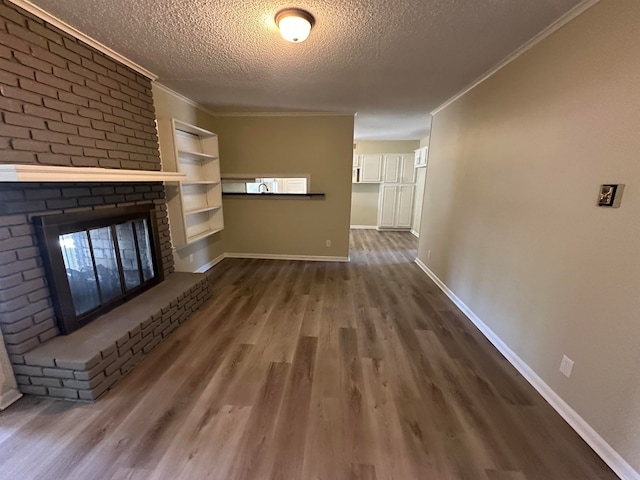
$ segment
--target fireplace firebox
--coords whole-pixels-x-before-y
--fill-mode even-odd
[[[102,314],[129,300],[163,280],[162,264],[159,256],[157,222],[153,205],[112,208],[92,211],[33,217],[48,278],[59,328],[64,336],[87,324]]]

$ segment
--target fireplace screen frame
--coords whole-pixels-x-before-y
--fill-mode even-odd
[[[160,243],[157,224],[157,216],[153,205],[140,205],[127,207],[107,208],[98,210],[32,217],[43,258],[59,329],[63,335],[67,335],[91,322],[99,316],[128,301],[164,280],[164,275],[159,247]],[[84,313],[77,314],[64,260],[60,236],[76,232],[82,232],[100,228],[112,227],[113,233],[117,225],[144,219],[147,221],[150,250],[150,256],[153,266],[154,277],[145,281],[142,273],[139,243],[137,235],[133,227],[133,235],[135,239],[137,259],[140,275],[140,285],[130,289],[125,288],[124,272],[120,255],[117,236],[113,236],[118,268],[121,284],[121,294],[105,302],[100,292],[100,305]],[[96,266],[93,249],[91,253],[94,273]]]

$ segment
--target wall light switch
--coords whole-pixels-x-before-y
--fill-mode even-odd
[[[623,184],[604,184],[600,186],[600,190],[598,198],[598,206],[602,207],[606,207],[619,208],[620,206],[621,200],[625,185]]]
[[[565,355],[563,355],[559,371],[564,374],[566,377],[570,377],[574,363],[570,358]]]

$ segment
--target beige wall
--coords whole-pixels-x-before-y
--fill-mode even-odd
[[[353,184],[352,192],[351,215],[351,225],[358,226],[377,226],[378,216],[379,184]],[[355,154],[380,154],[384,153],[413,154],[420,145],[420,141],[357,141]]]
[[[378,218],[379,184],[352,184],[351,218],[350,223],[354,226],[367,226],[376,227]]]
[[[305,199],[225,198],[223,202],[225,221],[224,239],[227,252],[242,253],[348,257],[349,247],[349,218],[351,198],[351,179],[354,120],[352,116],[327,116],[230,116],[216,118],[216,132],[219,136],[221,167],[223,174],[310,174],[310,191],[325,193],[325,199],[311,200]],[[326,240],[331,240],[331,247],[326,247]]]
[[[157,119],[161,120],[173,118],[211,131],[216,131],[215,120],[213,116],[160,87],[153,83],[152,88]],[[176,271],[194,271],[208,264],[224,252],[224,244],[223,240],[225,232],[224,231],[174,251],[174,258]]]
[[[435,116],[432,129],[419,257],[484,322],[627,461],[640,472],[640,294],[640,188],[640,63],[637,58],[640,45],[640,3],[636,0],[603,0]],[[626,183],[621,209],[602,209],[595,205],[600,183]],[[563,353],[576,361],[571,378],[563,377],[558,370]]]
[[[326,198],[318,200],[298,199],[223,199],[225,228],[222,232],[174,252],[177,271],[193,271],[206,265],[223,253],[240,253],[347,257],[353,139],[353,117],[340,115],[312,116],[225,116],[215,117],[174,94],[154,84],[153,91],[157,119],[173,118],[218,133],[222,174],[298,174],[311,176],[311,191],[326,193]],[[326,247],[326,240],[331,240],[331,247]]]
[[[414,153],[414,150],[418,149],[420,145],[419,139],[415,141],[355,141],[356,145],[355,153],[360,154],[398,153]]]

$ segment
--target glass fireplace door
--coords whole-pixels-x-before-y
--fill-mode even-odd
[[[54,304],[61,331],[68,333],[87,323],[101,313],[132,298],[159,282],[163,278],[158,271],[160,260],[155,246],[157,241],[156,219],[150,207],[141,206],[79,213],[73,217],[69,214],[41,217],[36,217],[36,225],[45,256],[45,266],[52,281]]]

